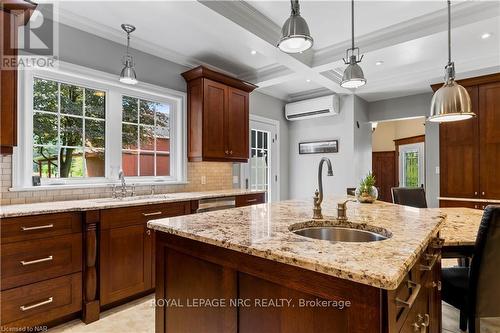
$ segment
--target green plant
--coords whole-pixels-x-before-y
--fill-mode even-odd
[[[369,193],[371,188],[375,185],[376,179],[374,175],[370,172],[369,172],[365,178],[361,180],[360,185],[360,192],[363,193]]]

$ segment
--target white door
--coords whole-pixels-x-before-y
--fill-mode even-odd
[[[266,198],[268,202],[274,202],[279,201],[279,179],[278,175],[279,165],[279,122],[266,118],[250,115],[250,131],[249,135],[250,151],[249,163],[241,163],[241,176],[240,183],[242,188],[254,190],[267,190]]]
[[[424,146],[424,141],[419,143],[403,145],[399,145],[399,187],[423,187],[425,183],[425,178]]]

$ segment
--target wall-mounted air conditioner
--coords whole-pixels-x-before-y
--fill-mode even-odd
[[[286,119],[291,121],[327,116],[337,115],[339,112],[339,99],[337,95],[330,95],[312,99],[311,99],[290,103],[285,105],[285,113]]]

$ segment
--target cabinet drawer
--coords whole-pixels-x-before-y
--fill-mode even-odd
[[[21,327],[41,325],[58,318],[80,311],[82,302],[82,280],[81,273],[74,274],[40,282],[2,292],[1,317],[1,325],[4,327]]]
[[[146,205],[131,207],[109,209],[101,211],[101,229],[109,229],[119,227],[123,227],[131,225],[143,224],[150,220],[165,217],[172,217],[182,215],[190,214],[191,208],[190,202],[179,202],[175,203],[158,204],[150,205]]]
[[[253,194],[250,194],[238,196],[236,196],[236,207],[240,207],[258,204],[266,202],[265,201],[265,193],[257,193]]]
[[[2,219],[1,238],[2,244],[26,240],[30,240],[68,234],[81,232],[81,214],[77,212],[73,212],[69,213],[60,213],[8,218]]]
[[[428,297],[427,292],[423,287],[408,314],[405,321],[402,326],[400,332],[403,333],[428,332],[427,328],[429,327],[430,323],[430,317],[428,309]]]
[[[11,288],[80,271],[82,270],[82,234],[79,233],[31,241],[33,242],[20,242],[5,244],[1,244],[1,267],[2,271],[1,282],[1,286],[2,290]]]

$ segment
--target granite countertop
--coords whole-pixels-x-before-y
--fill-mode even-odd
[[[212,198],[233,196],[266,192],[264,191],[255,191],[239,189],[222,190],[199,192],[185,192],[138,196],[132,197],[127,197],[122,199],[106,198],[52,202],[48,202],[28,204],[8,205],[0,207],[0,218],[51,213],[75,211],[81,211],[122,207],[174,202]]]
[[[445,240],[445,246],[455,246],[474,245],[476,240],[477,233],[480,225],[483,213],[482,210],[467,208],[440,208],[435,210],[447,215],[446,221],[443,225],[439,236]]]
[[[426,247],[445,219],[445,215],[437,210],[421,209],[379,202],[371,204],[348,203],[347,215],[351,224],[362,229],[371,226],[373,230],[381,231],[392,236],[386,240],[366,243],[331,242],[302,237],[289,231],[290,226],[311,221],[312,211],[312,202],[293,200],[198,214],[153,220],[148,223],[148,227],[160,231],[284,263],[372,286],[389,290],[395,289],[403,280],[405,275],[415,263],[420,253]],[[335,224],[336,203],[346,198],[336,197],[323,202],[324,223]],[[312,221],[317,224],[322,222]]]

